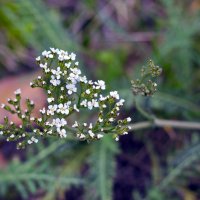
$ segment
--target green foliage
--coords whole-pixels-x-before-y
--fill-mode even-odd
[[[2,3],[0,10],[0,15],[1,19],[0,26],[5,29],[8,37],[11,42],[10,45],[15,48],[19,45],[30,45],[37,50],[41,51],[46,47],[53,46],[61,48],[66,48],[70,50],[74,50],[77,46],[75,41],[71,37],[64,28],[61,22],[59,15],[53,10],[49,8],[40,0],[34,0],[36,1],[28,0],[19,0],[16,2],[8,0]]]
[[[10,188],[13,187],[16,189],[23,199],[27,199],[30,194],[35,194],[39,188],[45,191],[49,191],[51,189],[57,189],[53,187],[55,182],[61,185],[66,188],[72,184],[83,184],[83,180],[78,177],[72,176],[72,174],[59,177],[58,171],[53,169],[49,162],[51,159],[47,159],[50,155],[56,152],[64,145],[64,141],[57,141],[52,143],[47,147],[46,146],[40,147],[40,151],[35,155],[29,153],[29,158],[26,162],[22,162],[18,160],[14,160],[4,169],[0,169],[0,196],[5,196],[6,193],[8,193]]]
[[[113,178],[115,174],[115,156],[118,151],[117,144],[113,141],[111,137],[104,137],[100,142],[96,143],[92,146],[92,150],[91,155],[89,159],[89,169],[86,178],[86,183],[85,187],[86,191],[85,193],[86,195],[85,199],[95,199],[108,200],[112,200],[112,188]]]
[[[160,185],[160,189],[169,189],[169,187],[174,187],[172,188],[183,186],[186,184],[187,184],[187,180],[190,179],[194,178],[200,174],[200,170],[199,166],[200,162],[200,144],[199,142],[196,144],[191,144],[185,149],[177,155],[171,165],[169,165],[169,172]]]
[[[97,76],[102,79],[107,80],[105,81],[111,82],[118,79],[124,72],[123,66],[125,61],[126,55],[126,53],[121,50],[116,51],[110,50],[104,50],[104,51],[96,53],[96,57],[100,64],[100,65],[97,69]]]
[[[162,65],[164,69],[166,77],[170,77],[170,80],[166,78],[164,81],[164,84],[177,89],[190,89],[192,81],[191,77],[194,72],[194,63],[200,63],[198,56],[199,52],[195,46],[196,46],[194,38],[199,34],[200,28],[200,17],[198,13],[189,13],[184,6],[184,1],[176,2],[178,1],[170,0],[166,1],[162,0],[162,3],[166,13],[167,18],[163,20],[158,19],[161,23],[161,27],[165,27],[165,30],[163,42],[156,46],[155,51],[155,55],[157,58],[157,62]]]
[[[158,199],[166,200],[172,197],[173,196],[172,200],[176,200],[179,199],[177,194],[175,193],[177,192],[184,188],[188,189],[187,188],[189,179],[191,181],[196,179],[198,176],[199,178],[200,170],[199,166],[200,162],[200,147],[199,138],[196,140],[198,141],[193,144],[193,142],[189,142],[189,143],[184,145],[183,148],[176,153],[170,158],[172,159],[168,164],[166,168],[168,168],[167,169],[163,171],[161,180],[160,180],[152,185],[152,187],[148,189],[148,193],[146,197],[147,199],[152,200],[160,200]],[[136,193],[133,194],[137,197],[136,199],[140,200],[140,196]],[[159,166],[160,168],[161,170],[161,166]],[[155,173],[159,173],[158,171]]]

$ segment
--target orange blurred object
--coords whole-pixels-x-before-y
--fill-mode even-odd
[[[45,104],[45,101],[46,97],[42,89],[38,88],[31,88],[30,86],[30,82],[40,74],[38,72],[36,73],[22,75],[15,77],[10,76],[0,80],[0,104],[2,103],[7,104],[7,99],[10,98],[15,98],[14,91],[20,88],[22,92],[21,97],[22,95],[22,109],[25,110],[26,108],[25,102],[26,98],[30,98],[29,99],[34,101],[35,105],[35,108],[33,112],[33,116],[37,117],[39,114],[38,110],[42,108]],[[14,123],[19,124],[21,123],[19,118],[15,115],[9,113],[3,109],[0,108],[0,123],[2,123],[4,118],[4,116],[8,116],[9,120],[13,121]]]
[[[191,11],[194,12],[199,11],[200,9],[200,0],[196,0],[192,1],[190,8]]]

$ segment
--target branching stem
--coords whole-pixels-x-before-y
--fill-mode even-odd
[[[152,121],[147,121],[135,123],[131,125],[131,130],[135,131],[152,127],[154,126],[159,127],[170,127],[180,129],[187,129],[196,130],[200,130],[200,123],[196,122],[181,121],[173,120],[157,119],[157,118]]]

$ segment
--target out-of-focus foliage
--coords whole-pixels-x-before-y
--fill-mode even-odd
[[[68,170],[64,169],[64,164],[59,167],[55,170],[53,167],[52,160],[48,159],[49,155],[54,154],[57,152],[63,153],[62,146],[65,145],[65,148],[73,148],[70,146],[74,146],[74,144],[69,144],[66,146],[63,141],[50,142],[52,143],[47,147],[41,144],[34,149],[37,153],[33,152],[26,152],[29,159],[25,162],[21,162],[17,159],[13,159],[6,168],[0,171],[0,177],[1,175],[0,184],[0,196],[9,196],[6,198],[15,198],[13,194],[9,192],[10,188],[14,187],[14,188],[24,199],[28,198],[30,194],[36,193],[38,189],[43,189],[50,192],[60,190],[64,187],[65,188],[72,184],[83,184],[84,181],[77,177],[72,173],[67,175],[67,171]]]
[[[117,148],[117,144],[113,141],[111,137],[107,137],[102,140],[96,144],[92,145],[92,152],[90,158],[89,163],[91,167],[87,174],[87,178],[86,176],[87,181],[85,185],[86,190],[85,195],[85,199],[93,199],[111,200],[113,199],[112,190],[113,185],[112,182],[113,177],[114,179],[115,171],[115,156],[118,151]]]
[[[50,46],[79,51],[85,71],[89,76],[103,79],[109,83],[109,89],[119,90],[121,95],[125,98],[127,107],[123,114],[125,116],[132,115],[134,123],[145,120],[146,116],[135,110],[134,100],[139,101],[139,106],[153,117],[181,120],[199,121],[200,117],[200,34],[200,4],[198,0],[187,1],[175,0],[160,0],[156,1],[148,0],[133,0],[129,1],[119,0],[72,1],[52,0],[1,0],[0,5],[0,76],[4,77],[14,72],[22,75],[24,71],[30,71],[34,65],[33,59],[38,52]],[[199,145],[200,141],[199,132],[177,130],[167,126],[162,129],[155,128],[139,131],[121,138],[118,146],[110,137],[100,142],[90,144],[71,141],[48,141],[36,147],[30,147],[28,152],[15,152],[7,143],[1,142],[1,149],[0,153],[4,158],[5,167],[0,169],[0,196],[4,199],[14,199],[38,196],[42,199],[72,199],[91,199],[140,200],[144,199],[153,200],[198,200],[200,192]],[[158,82],[158,92],[152,97],[133,97],[130,80],[137,78],[142,65],[151,59],[164,70]],[[7,158],[8,153],[13,156]]]
[[[75,49],[75,43],[63,26],[61,20],[55,10],[52,10],[40,0],[33,1],[29,0],[19,0],[15,2],[13,1],[4,1],[0,4],[3,4],[0,10],[1,22],[0,26],[4,28],[8,36],[9,44],[14,48],[18,47],[15,45],[20,44],[28,46],[30,45],[36,49],[40,51],[50,46],[63,48],[70,49]]]
[[[194,39],[195,37],[199,38],[200,26],[200,18],[199,13],[191,13],[187,12],[185,7],[183,7],[188,5],[186,3],[185,6],[182,2],[178,2],[176,6],[173,0],[165,1],[163,0],[162,2],[166,12],[167,21],[161,22],[161,27],[163,26],[167,28],[163,40],[156,50],[158,59],[158,63],[159,61],[164,58],[163,63],[166,70],[166,76],[170,75],[171,80],[164,79],[166,83],[175,89],[189,89],[193,81],[191,77],[194,72],[194,66],[200,64],[198,43]]]

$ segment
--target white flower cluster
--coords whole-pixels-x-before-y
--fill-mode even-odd
[[[41,118],[36,118],[29,116],[31,115],[30,108],[25,114],[21,114],[21,118],[24,124],[35,123],[42,128],[44,133],[33,127],[35,135],[57,135],[62,138],[67,138],[67,129],[69,128],[74,131],[74,132],[79,139],[90,140],[102,138],[106,133],[113,133],[116,140],[118,140],[118,135],[127,134],[128,128],[127,124],[131,121],[130,117],[123,120],[116,120],[120,113],[119,112],[124,103],[124,100],[120,98],[117,91],[111,91],[108,95],[104,96],[102,93],[106,88],[105,82],[101,80],[96,81],[88,80],[86,76],[83,76],[81,71],[79,68],[79,63],[75,60],[77,55],[58,49],[50,48],[50,50],[42,52],[42,56],[37,57],[36,60],[43,71],[43,77],[39,76],[37,79],[30,83],[31,87],[40,87],[47,91],[47,107],[40,110]],[[71,114],[75,114],[85,110],[86,109],[90,111],[93,110],[97,111],[98,115],[97,119],[95,123],[77,122],[72,123],[68,118]],[[39,140],[32,136],[27,138],[26,143],[28,144],[37,143]],[[20,96],[21,90],[19,89],[15,92],[16,98]],[[27,105],[31,108],[33,103],[29,100]],[[111,125],[115,122],[115,126]],[[1,106],[5,108],[5,105]],[[0,134],[3,134],[2,130]],[[22,145],[21,141],[19,145]]]

